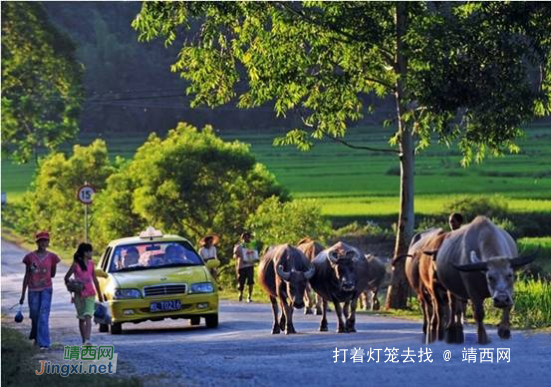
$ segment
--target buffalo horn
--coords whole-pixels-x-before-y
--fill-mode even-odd
[[[283,270],[283,266],[282,265],[278,265],[276,269],[277,273],[280,277],[282,279],[285,281],[289,281],[290,277],[290,273]]]
[[[305,272],[304,271],[304,276],[306,280],[308,280],[312,278],[315,273],[315,268],[313,265],[312,267]]]
[[[534,252],[528,255],[516,257],[511,259],[510,262],[512,268],[515,269],[530,263],[535,260],[541,249],[541,247],[537,247],[539,248]]]

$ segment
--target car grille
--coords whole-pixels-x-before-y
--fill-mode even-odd
[[[160,285],[144,287],[144,293],[145,297],[161,296],[165,295],[182,294],[186,293],[186,284],[175,284],[173,285]]]

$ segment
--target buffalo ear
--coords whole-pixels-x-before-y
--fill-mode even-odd
[[[483,271],[488,271],[487,262],[478,262],[476,263],[461,265],[459,265],[453,264],[454,268],[455,268],[460,271],[466,272]]]

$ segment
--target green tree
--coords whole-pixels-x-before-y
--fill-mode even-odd
[[[433,132],[445,143],[457,141],[465,156],[465,162],[482,159],[486,153],[499,154],[505,150],[518,151],[513,142],[521,133],[519,126],[537,114],[548,114],[551,77],[549,69],[550,8],[538,3],[337,2],[271,3],[240,2],[144,2],[140,13],[132,23],[144,41],[164,36],[167,45],[175,41],[179,33],[197,23],[202,25],[188,36],[172,69],[191,82],[187,91],[195,96],[191,106],[203,104],[215,106],[234,101],[244,109],[272,102],[277,116],[294,110],[302,113],[304,126],[289,131],[285,137],[276,139],[275,144],[294,144],[307,151],[317,139],[328,137],[354,148],[377,151],[367,146],[348,143],[345,138],[347,127],[372,109],[366,96],[393,97],[396,105],[395,132],[390,137],[390,144],[398,147],[381,150],[396,152],[400,163],[400,204],[395,255],[404,254],[414,229],[414,158],[416,150],[429,146]],[[402,262],[395,269],[386,307],[406,307],[407,288]],[[529,72],[534,68],[541,68],[540,77],[533,84]]]
[[[78,119],[83,93],[81,85],[82,66],[75,61],[74,54],[75,48],[70,40],[50,23],[40,3],[26,2],[6,2],[2,7],[2,138],[2,149],[18,162],[27,162],[42,146],[50,151],[55,149],[61,144],[74,137],[78,131]]]
[[[278,197],[271,197],[261,204],[254,213],[249,218],[247,222],[247,228],[254,231],[256,237],[266,246],[284,243],[298,243],[302,238],[307,237],[324,241],[331,231],[331,227],[329,221],[322,216],[319,204],[314,201],[308,200],[295,200],[282,203]]]
[[[174,233],[196,241],[205,235],[214,232],[220,235],[220,246],[227,248],[227,254],[245,226],[248,217],[267,198],[273,195],[288,197],[264,166],[256,162],[248,145],[238,142],[225,142],[216,136],[210,126],[200,131],[189,125],[181,123],[163,139],[154,134],[138,149],[132,161],[108,179],[107,189],[97,197],[102,209],[95,215],[98,219],[98,232],[102,241],[116,235],[131,235],[146,225],[152,225],[166,233]]]
[[[24,209],[19,215],[19,229],[27,235],[32,236],[36,230],[44,229],[52,231],[52,238],[57,246],[68,247],[74,247],[84,240],[84,206],[76,199],[76,194],[79,187],[86,182],[90,183],[96,188],[96,192],[100,192],[105,187],[107,178],[114,170],[109,160],[106,144],[103,140],[96,140],[90,145],[85,147],[77,145],[73,149],[73,153],[68,159],[63,153],[53,153],[40,161],[36,177],[33,182],[31,191],[25,194],[23,199]],[[91,228],[93,228],[93,212],[97,206],[94,202],[90,207],[89,215],[91,220]]]

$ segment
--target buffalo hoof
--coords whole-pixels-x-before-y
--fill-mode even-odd
[[[456,328],[454,334],[454,343],[459,344],[465,343],[464,342],[464,336],[463,327],[461,326],[457,327]]]
[[[304,310],[304,314],[306,315],[310,315],[314,313],[313,312],[311,308],[305,308]]]
[[[327,332],[328,330],[328,326],[326,325],[320,325],[319,330],[319,331],[323,332]]]
[[[444,340],[445,332],[443,329],[439,329],[438,332],[438,340],[440,341]]]
[[[357,332],[355,328],[353,327],[348,327],[347,329],[346,327],[346,332],[349,333],[355,333]]]
[[[272,334],[280,334],[280,332],[281,332],[279,327],[277,328],[273,328],[272,330]]]
[[[491,343],[491,341],[488,336],[487,334],[479,334],[478,337],[478,344],[485,345]]]
[[[342,327],[338,327],[336,331],[338,333],[347,333],[347,332],[346,328]]]
[[[297,333],[294,329],[292,330],[286,330],[285,333],[286,335],[295,334]]]
[[[322,315],[322,310],[318,308],[316,308],[315,313],[315,315]]]
[[[451,344],[455,343],[455,329],[454,327],[450,327],[445,330],[445,341],[447,344]]]
[[[510,329],[506,328],[499,328],[498,331],[498,336],[502,339],[509,339],[511,338],[511,334]]]

